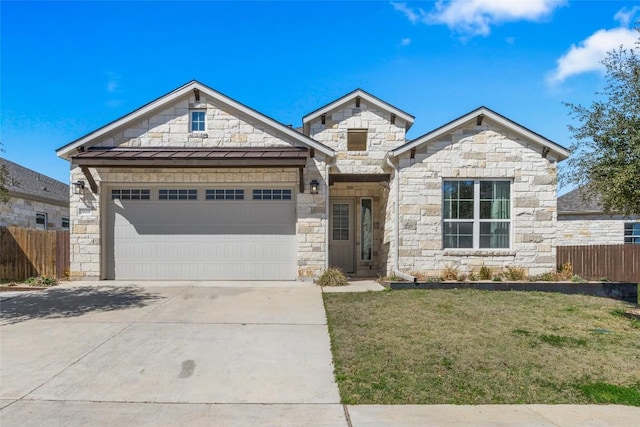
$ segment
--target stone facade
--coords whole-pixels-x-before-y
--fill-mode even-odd
[[[87,147],[224,147],[245,148],[298,146],[309,148],[309,156],[303,172],[304,192],[298,190],[300,174],[297,168],[123,168],[101,167],[88,169],[99,186],[97,195],[86,187],[83,194],[71,196],[71,277],[76,278],[104,278],[105,221],[101,217],[109,187],[125,184],[135,186],[161,184],[202,186],[227,183],[248,184],[261,182],[280,183],[295,190],[298,277],[319,276],[329,263],[328,202],[333,198],[354,200],[354,249],[355,275],[362,276],[391,273],[396,269],[406,273],[417,271],[433,276],[439,275],[446,266],[456,266],[463,272],[477,272],[483,264],[496,270],[507,266],[524,267],[530,275],[555,269],[557,213],[556,196],[557,155],[566,156],[567,152],[524,132],[532,141],[521,136],[522,128],[491,112],[485,119],[458,119],[455,126],[409,151],[405,133],[412,117],[364,94],[356,108],[357,95],[348,96],[310,115],[303,125],[305,136],[276,123],[193,81],[150,112],[122,119],[114,127],[82,142]],[[510,245],[509,249],[473,250],[443,249],[442,182],[447,179],[506,180],[511,181],[511,200]],[[366,197],[373,201],[373,248],[371,261],[360,260],[360,202]],[[366,151],[348,151],[347,142],[349,129],[367,129]],[[190,133],[190,113],[194,109],[205,113],[205,131]],[[78,166],[71,164],[71,181],[88,180]],[[345,177],[329,186],[331,174],[367,175],[349,177],[350,182],[343,182]],[[319,194],[311,195],[308,190],[311,180],[319,181]],[[73,155],[70,149],[62,154],[68,158]],[[192,89],[201,95],[197,102]]]
[[[324,125],[319,117],[309,123],[310,137],[319,142],[330,147],[338,152],[336,165],[332,169],[332,173],[353,173],[374,174],[385,173],[384,166],[384,160],[388,151],[396,148],[405,142],[405,131],[406,121],[396,117],[394,125],[391,121],[391,113],[383,110],[362,100],[358,109],[355,105],[355,101],[326,115]],[[367,129],[367,151],[347,151],[347,135],[349,129]]]
[[[0,204],[0,226],[14,226],[28,228],[37,228],[36,223],[36,213],[47,213],[47,230],[62,230],[62,218],[69,218],[69,206],[65,205],[55,204],[51,202],[11,195],[9,203],[4,204]]]
[[[483,264],[495,270],[508,266],[524,267],[531,275],[555,269],[556,219],[556,163],[541,156],[541,148],[529,146],[526,141],[485,119],[483,126],[470,122],[439,139],[417,149],[413,160],[407,153],[400,160],[399,268],[403,272],[419,271],[431,276],[438,276],[446,266],[453,266],[466,273],[477,272]],[[442,233],[442,181],[448,179],[511,179],[511,249],[479,250],[444,249]]]
[[[559,214],[557,225],[557,243],[559,246],[564,245],[591,245],[624,244],[624,225],[628,222],[639,222],[640,218],[628,217],[617,215],[589,214]]]
[[[287,146],[293,145],[290,137],[274,131],[269,127],[243,115],[239,112],[212,98],[208,98],[203,94],[197,103],[194,96],[180,100],[170,107],[160,112],[142,120],[99,141],[95,146],[102,147],[241,147],[264,147]],[[205,132],[190,132],[190,114],[192,110],[206,111]]]

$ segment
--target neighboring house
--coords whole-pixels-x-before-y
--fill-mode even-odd
[[[359,89],[303,116],[301,133],[194,80],[119,119],[58,149],[57,155],[71,162],[71,182],[80,192],[71,196],[71,278],[136,279],[292,279],[318,276],[327,266],[337,266],[353,276],[373,276],[397,271],[436,274],[450,264],[464,271],[477,271],[483,264],[491,267],[520,266],[534,274],[555,269],[557,163],[570,154],[564,148],[483,106],[410,142],[405,137],[415,117]]]
[[[0,203],[0,226],[13,226],[51,230],[64,230],[69,229],[69,186],[61,182],[2,158],[0,158],[0,165],[4,165],[8,171],[7,182],[7,189],[9,193],[9,202],[4,204]]]
[[[635,216],[625,216],[613,213],[606,215],[597,198],[586,199],[583,189],[578,188],[558,198],[558,245],[592,245],[615,244],[640,244],[640,218]]]

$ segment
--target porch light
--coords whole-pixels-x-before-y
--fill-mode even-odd
[[[310,182],[310,193],[313,194],[318,194],[319,192],[319,182],[315,179]]]
[[[77,180],[79,181],[72,183],[74,192],[74,194],[81,194],[85,187],[85,182],[81,180]]]

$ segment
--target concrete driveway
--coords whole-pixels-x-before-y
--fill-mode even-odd
[[[0,302],[0,355],[0,421],[3,426],[79,425],[347,425],[334,380],[330,346],[320,288],[305,283],[233,282],[96,282],[72,284],[42,292],[23,294]]]

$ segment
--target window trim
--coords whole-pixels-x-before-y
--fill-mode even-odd
[[[640,244],[640,221],[625,221],[624,226],[624,231],[623,240],[624,244]],[[637,229],[638,233],[634,235],[634,231]]]
[[[360,152],[367,151],[368,147],[368,129],[364,128],[350,128],[348,129],[347,130],[347,151],[350,152]],[[365,141],[364,142],[364,149],[351,149],[349,148],[349,144],[350,136],[353,135],[361,135],[364,134]]]
[[[45,212],[37,212],[35,213],[36,219],[36,224],[35,222],[36,228],[36,229],[47,230],[48,228],[48,214]],[[38,219],[41,215],[44,221],[42,224],[42,227],[39,226]]]
[[[514,201],[513,192],[513,179],[507,178],[447,178],[441,180],[441,200],[442,204],[441,213],[441,229],[442,249],[448,251],[489,251],[493,252],[498,251],[511,251],[513,248],[513,217]],[[509,182],[509,219],[484,219],[480,218],[480,203],[481,199],[480,188],[481,182]],[[457,182],[461,181],[473,181],[473,219],[463,219],[445,218],[445,199],[444,186],[446,182]],[[508,224],[509,230],[508,247],[500,248],[480,247],[480,224],[498,222]],[[471,248],[447,247],[445,244],[445,223],[472,223],[472,236],[473,242]]]
[[[206,109],[190,109],[189,112],[189,132],[195,134],[201,134],[206,132],[207,128],[207,114]],[[194,122],[194,113],[203,113],[202,121],[198,120]],[[202,123],[202,130],[194,130],[194,123]]]

